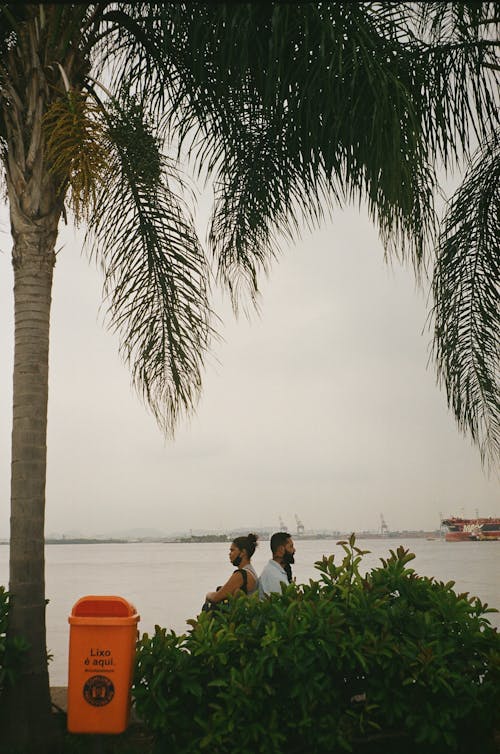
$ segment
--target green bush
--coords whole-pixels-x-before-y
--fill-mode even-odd
[[[345,556],[337,566],[333,555],[316,563],[320,578],[303,585],[291,585],[262,602],[256,597],[239,596],[213,615],[202,613],[185,636],[157,627],[153,636],[144,635],[138,646],[134,691],[137,712],[157,740],[157,752],[185,754],[202,751],[224,754],[234,751],[244,754],[258,753],[319,754],[362,748],[374,753],[379,742],[405,741],[404,752],[486,751],[500,704],[500,636],[487,619],[488,608],[477,599],[453,591],[454,582],[445,584],[418,575],[407,565],[415,556],[401,547],[363,577],[358,568],[364,553],[351,541],[341,543]]]
[[[7,684],[12,684],[17,676],[22,662],[23,655],[26,650],[28,645],[24,640],[17,638],[11,641],[7,640],[7,628],[10,596],[3,586],[0,586],[0,695]]]

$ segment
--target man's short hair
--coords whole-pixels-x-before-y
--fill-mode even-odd
[[[286,546],[287,543],[291,536],[288,532],[276,532],[271,536],[270,543],[271,550],[273,555],[276,555],[277,550],[281,545]]]

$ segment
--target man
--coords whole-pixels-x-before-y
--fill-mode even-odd
[[[271,537],[270,544],[273,557],[264,568],[259,579],[259,595],[261,599],[273,592],[281,593],[281,583],[287,584],[291,582],[292,578],[292,573],[291,566],[294,562],[295,547],[291,535],[286,532],[276,532]]]

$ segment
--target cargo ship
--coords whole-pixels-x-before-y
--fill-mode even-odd
[[[446,528],[445,537],[445,541],[491,541],[500,540],[500,518],[479,518],[469,519],[457,517],[451,517],[442,520],[441,525]]]

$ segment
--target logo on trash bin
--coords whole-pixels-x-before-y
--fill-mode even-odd
[[[83,690],[83,695],[86,701],[93,706],[103,706],[108,704],[113,699],[115,691],[113,683],[108,677],[97,675],[88,679],[84,685]]]

